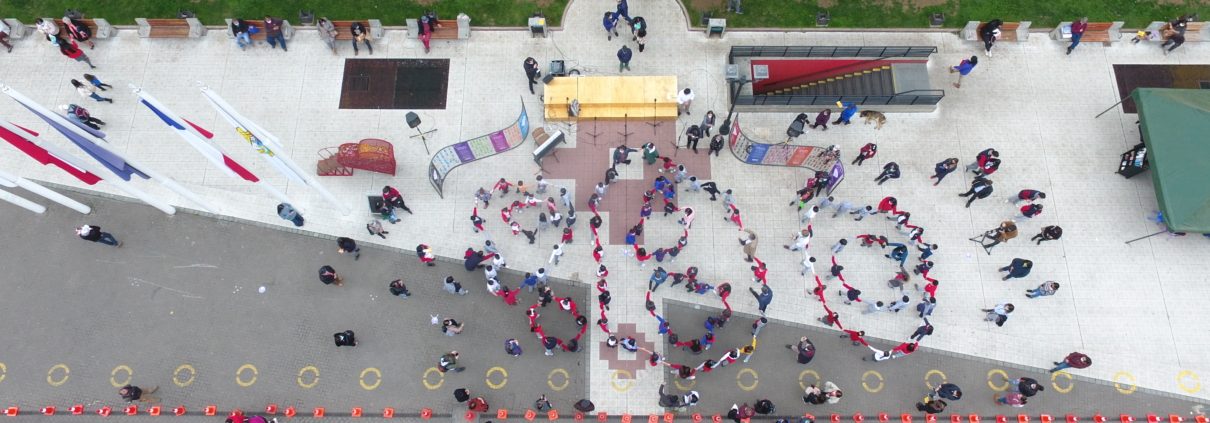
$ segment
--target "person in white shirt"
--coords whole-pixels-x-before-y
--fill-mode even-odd
[[[819,206],[812,206],[804,211],[801,218],[800,223],[810,225],[813,219],[819,211]]]
[[[35,25],[38,31],[43,33],[48,39],[53,38],[59,33],[59,29],[57,25],[51,20],[47,20],[40,18],[35,20]]]
[[[487,265],[484,269],[485,278],[490,280],[497,277],[497,272],[496,268],[492,265]]]
[[[553,246],[553,250],[549,259],[549,263],[556,265],[558,265],[559,260],[563,254],[563,244],[557,244]]]
[[[812,231],[809,229],[803,229],[798,233],[795,234],[793,240],[793,245],[783,245],[783,248],[793,251],[805,250],[809,244],[812,237]]]
[[[690,114],[690,108],[693,100],[695,96],[689,88],[687,88],[677,95],[678,111],[678,116],[683,113],[686,114]]]

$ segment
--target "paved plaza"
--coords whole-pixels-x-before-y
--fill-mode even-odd
[[[115,401],[110,379],[122,380],[128,364],[136,384],[160,385],[166,400],[257,409],[268,399],[296,405],[431,407],[440,414],[452,411],[451,383],[486,392],[498,376],[485,374],[496,363],[508,372],[507,388],[492,392],[494,407],[525,408],[539,392],[551,393],[560,409],[586,395],[604,412],[645,414],[659,410],[656,393],[668,372],[616,362],[646,359],[603,348],[604,332],[590,326],[586,352],[545,357],[533,341],[516,362],[504,355],[498,333],[482,338],[473,333],[498,320],[509,337],[528,337],[522,310],[534,297],[523,293],[522,306],[508,307],[483,292],[482,277],[460,268],[463,250],[495,240],[512,268],[524,273],[545,266],[572,291],[589,317],[598,312],[586,199],[603,175],[616,137],[587,138],[594,125],[544,122],[539,96],[528,93],[522,60],[565,60],[585,75],[617,75],[616,51],[625,41],[636,51],[629,75],[672,75],[697,94],[690,115],[656,128],[632,120],[629,147],[650,141],[698,175],[734,192],[746,226],[760,236],[756,255],[768,264],[774,322],[752,364],[761,381],[755,393],[732,387],[740,367],[698,376],[705,414],[724,413],[729,403],[775,398],[781,415],[816,411],[794,402],[800,368],[782,347],[803,332],[817,339],[821,355],[808,367],[855,395],[829,411],[911,412],[934,368],[971,392],[954,412],[1187,413],[1208,399],[1210,334],[1201,317],[1210,244],[1202,235],[1156,237],[1124,243],[1162,229],[1150,219],[1158,208],[1149,173],[1128,180],[1114,174],[1120,154],[1140,142],[1135,116],[1115,109],[1093,118],[1118,101],[1114,64],[1210,64],[1210,45],[1190,42],[1165,57],[1155,44],[1084,44],[1067,57],[1065,45],[1036,32],[1025,43],[999,42],[991,59],[952,32],[797,31],[728,31],[722,39],[691,30],[678,1],[632,1],[630,11],[650,23],[647,51],[639,53],[626,34],[607,42],[599,20],[613,0],[581,0],[570,3],[562,27],[536,39],[521,29],[476,29],[469,40],[434,41],[431,54],[402,30],[389,30],[372,58],[449,58],[446,109],[418,110],[432,151],[512,125],[524,104],[534,128],[560,129],[570,135],[543,177],[573,193],[580,222],[559,266],[546,262],[558,233],[544,230],[532,246],[500,220],[499,208],[519,197],[498,195],[485,211],[486,233],[474,233],[469,222],[476,190],[502,178],[534,184],[533,143],[452,170],[440,195],[429,185],[427,151],[404,121],[407,110],[340,110],[346,44],[333,56],[310,28],[300,28],[287,53],[259,45],[242,52],[218,29],[199,39],[142,39],[130,28],[87,51],[115,102],[103,105],[80,97],[67,81],[89,71],[40,42],[22,39],[3,59],[0,81],[52,110],[71,101],[109,123],[103,128],[113,148],[170,176],[220,208],[215,215],[185,211],[169,217],[148,206],[105,199],[123,194],[107,181],[89,187],[53,167],[43,167],[11,147],[0,148],[0,170],[72,188],[59,190],[95,207],[90,217],[53,205],[41,216],[3,204],[6,283],[1,326],[25,340],[6,349],[0,395],[31,409],[46,402]],[[724,71],[728,48],[741,45],[937,46],[928,66],[932,85],[947,92],[934,113],[890,113],[882,130],[861,123],[805,133],[795,143],[841,147],[847,177],[833,195],[863,206],[894,195],[930,243],[940,244],[930,276],[940,280],[934,335],[925,338],[922,352],[894,361],[865,364],[817,320],[824,312],[809,290],[816,282],[798,273],[802,255],[781,248],[801,226],[791,201],[808,176],[805,169],[746,165],[725,150],[718,158],[670,148],[676,136],[714,109],[720,124],[729,106]],[[735,318],[714,350],[731,348],[758,307],[748,291],[752,274],[722,204],[703,193],[679,192],[678,205],[698,211],[686,248],[674,263],[638,265],[621,239],[638,218],[638,196],[658,173],[634,154],[602,204],[602,237],[612,296],[610,328],[639,337],[673,362],[698,358],[671,351],[642,303],[654,265],[677,271],[697,265],[704,281],[732,281]],[[322,149],[371,137],[393,142],[398,168],[394,177],[359,170],[352,176],[318,178],[352,213],[345,214],[308,186],[290,182],[261,160],[202,97],[195,84],[200,81],[281,140],[289,157],[311,172]],[[839,256],[849,283],[863,288],[866,298],[889,301],[898,296],[884,285],[897,268],[879,251],[857,247],[856,235],[873,232],[903,243],[892,222],[878,215],[859,222],[824,211],[813,221],[816,272],[826,274],[832,244],[845,237],[851,243]],[[277,199],[212,167],[136,100],[127,85],[140,86],[183,117],[210,130],[229,155],[293,199],[308,219],[301,231],[275,215]],[[1045,368],[1074,350],[1091,355],[1094,365],[1053,382],[1074,392],[1049,396],[1022,409],[995,408],[989,397],[1003,379],[991,369],[1045,379]],[[972,174],[956,172],[935,188],[929,178],[936,162],[955,156],[964,165],[989,146],[1002,153],[993,196],[963,209]],[[912,312],[864,314],[835,300],[839,281],[829,281],[829,306],[883,347],[903,341],[920,322]],[[987,253],[969,239],[1017,213],[1004,199],[1025,187],[1047,192],[1044,214],[1020,225],[1021,237]],[[384,239],[367,236],[365,196],[378,193],[385,184],[399,188],[411,209]],[[684,332],[700,333],[695,306],[718,308],[717,297],[687,295],[679,288],[658,290],[654,300],[672,316],[687,316]],[[422,384],[437,352],[453,347],[473,356],[471,368],[431,392]],[[754,139],[779,142],[795,113],[743,113],[743,131]],[[33,130],[65,149],[69,143],[20,105],[0,95],[0,118]],[[473,315],[468,333],[447,340],[426,318],[445,307]],[[683,230],[657,208],[646,224],[644,245],[671,246]],[[129,244],[117,250],[80,242],[70,231],[84,222],[101,225]],[[352,272],[344,288],[324,287],[314,277],[321,260]],[[449,298],[435,281],[447,267],[473,292],[466,298]],[[1008,300],[1018,307],[1002,328],[985,321],[980,310]],[[423,282],[408,285],[426,298],[390,299],[385,283],[398,276]],[[335,254],[335,236],[349,236],[368,246],[359,262]],[[1020,257],[1036,263],[1030,277],[1003,281],[997,269]],[[947,68],[977,53],[981,63],[957,90]],[[412,250],[423,242],[445,259],[437,269],[419,268]],[[354,328],[365,344],[352,350],[334,349],[330,333]],[[195,206],[151,181],[137,186],[183,209]],[[1063,239],[1036,245],[1027,240],[1046,225],[1062,225]],[[889,160],[901,165],[904,177],[877,186],[872,180]],[[856,395],[871,368],[884,376],[887,390]],[[171,380],[185,362],[197,371],[196,385],[177,390]],[[1023,293],[1047,280],[1062,284],[1055,296],[1027,299]],[[847,164],[866,142],[878,143],[879,153],[860,167]],[[321,381],[311,390],[300,369],[314,365]],[[380,369],[382,387],[368,391],[358,384],[374,382],[366,368]],[[236,383],[253,374],[241,365],[255,365],[258,381],[245,389]],[[550,309],[544,325],[573,330]],[[536,212],[517,215],[527,229],[536,226]],[[617,133],[617,122],[601,122],[599,131]]]

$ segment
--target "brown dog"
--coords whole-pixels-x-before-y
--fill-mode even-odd
[[[864,123],[868,124],[872,121],[876,121],[876,130],[880,129],[884,125],[886,121],[886,116],[881,112],[866,110],[860,112],[860,117],[864,118]]]

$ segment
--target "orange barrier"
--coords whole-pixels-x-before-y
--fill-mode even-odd
[[[1108,419],[1099,413],[1098,413],[1093,416],[1094,423],[1103,423]]]
[[[530,421],[531,422],[535,419],[537,415],[535,411],[531,409],[527,409],[523,416],[526,421]]]
[[[207,416],[212,416],[216,415],[217,411],[217,407],[214,405],[208,405],[204,410],[204,414]]]
[[[102,417],[107,417],[111,414],[112,410],[113,409],[109,406],[103,406],[97,411],[99,415],[104,416]]]
[[[583,421],[584,417],[584,413],[577,411],[574,415],[573,419],[578,422]]]
[[[1133,416],[1126,414],[1122,414],[1121,413],[1120,418],[1121,423],[1130,423],[1134,421],[1135,420]]]
[[[129,416],[133,416],[138,414],[138,406],[133,404],[126,407],[125,408],[125,414]]]
[[[382,415],[383,418],[393,418],[396,411],[392,408],[388,407],[384,409]]]
[[[19,413],[19,408],[17,407],[9,407],[5,410],[4,414],[7,416],[17,416]]]
[[[554,421],[559,419],[559,415],[557,411],[557,410],[552,409],[547,412],[547,416],[548,420],[553,422]],[[671,423],[672,420],[668,419],[668,415],[666,415],[665,418],[667,422]]]
[[[186,408],[183,406],[178,406],[173,409],[174,416],[181,416],[185,414],[186,414]]]
[[[84,412],[84,406],[81,404],[75,404],[77,405],[73,405],[70,409],[70,412],[74,415],[82,415]]]
[[[52,416],[54,415],[56,411],[55,407],[51,406],[47,407],[45,407],[41,409],[42,414],[45,415]]]
[[[325,414],[325,408],[321,407],[315,407],[313,410],[313,417],[316,418],[323,418]]]
[[[266,406],[265,413],[272,416],[276,414],[278,409],[278,405],[276,404],[268,404],[270,405]]]
[[[429,408],[422,408],[420,415],[422,419],[427,420],[431,418],[432,416],[432,410]]]
[[[148,413],[149,415],[154,416],[160,416],[162,411],[162,407],[158,405],[149,408]]]
[[[471,421],[475,420],[476,416],[476,414],[475,413],[471,411],[467,411],[464,415],[464,419],[467,421]]]
[[[287,417],[293,417],[296,415],[296,411],[295,407],[291,406],[289,406],[285,409],[284,414]]]
[[[864,417],[860,412],[853,414],[852,418],[855,423],[861,423],[864,421]]]
[[[360,407],[354,407],[351,411],[351,417],[362,417],[363,411],[364,410]]]
[[[496,417],[497,419],[504,420],[508,418],[508,410],[503,408],[497,410]]]

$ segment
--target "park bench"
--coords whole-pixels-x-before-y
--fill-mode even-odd
[[[1185,42],[1193,42],[1210,41],[1210,27],[1204,22],[1187,22],[1185,36]],[[1168,22],[1157,21],[1152,23],[1144,30],[1151,34],[1147,39],[1150,41],[1163,41],[1160,31]]]
[[[136,18],[136,22],[138,26],[138,35],[142,38],[199,38],[205,35],[207,29],[196,18],[174,19],[158,19]]]
[[[369,39],[376,41],[381,40],[386,36],[380,20],[374,19],[365,20],[331,21],[337,33],[336,40],[341,41],[350,41],[354,39],[351,31],[352,24],[360,22],[365,26],[368,32]]]
[[[267,32],[263,18],[259,19],[243,19],[250,27],[254,26],[258,28],[259,32],[249,35],[250,40],[265,40]],[[287,20],[282,20],[282,34],[285,39],[292,40],[295,30]],[[233,39],[235,35],[231,27],[231,23],[235,20],[229,17],[226,21],[226,32],[229,39]]]
[[[1121,20],[1116,22],[1089,22],[1080,43],[1099,42],[1108,46],[1115,42],[1121,41],[1121,29],[1124,24]],[[1050,38],[1061,41],[1070,41],[1070,25],[1074,22],[1061,22],[1055,29],[1050,32]]]
[[[443,39],[448,40],[469,38],[470,34],[470,29],[469,24],[470,18],[463,14],[459,14],[459,19],[454,20],[442,19],[437,20],[438,26],[432,34],[432,39]],[[419,19],[408,19],[406,21],[408,33],[408,37],[415,39],[419,37]],[[465,20],[465,24],[460,24],[461,20]]]
[[[1028,39],[1031,22],[1026,21],[1020,22],[1004,22],[1000,27],[1001,34],[998,42],[1010,41],[1014,42],[1027,41]],[[961,32],[962,38],[967,41],[982,41],[980,37],[980,31],[986,22],[973,21],[969,21]]]
[[[104,19],[76,19],[85,25],[91,31],[93,39],[103,39],[110,38],[113,34],[113,27]],[[54,21],[58,26],[61,34],[65,37],[69,32],[61,19],[55,19]],[[50,18],[43,18],[44,20]]]

